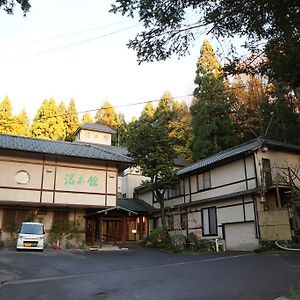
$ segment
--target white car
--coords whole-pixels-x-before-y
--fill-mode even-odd
[[[16,245],[17,250],[24,249],[34,249],[38,250],[43,251],[44,247],[44,225],[41,223],[27,222],[23,222],[18,232],[17,247]]]

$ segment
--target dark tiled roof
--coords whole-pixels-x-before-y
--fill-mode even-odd
[[[117,199],[117,201],[116,205],[135,212],[140,213],[149,213],[153,211],[154,209],[154,207],[153,207],[144,201],[140,199]]]
[[[189,164],[187,161],[179,158],[175,158],[174,160],[173,158],[173,162],[174,166],[181,167],[183,167]]]
[[[260,138],[255,139],[247,142],[229,149],[223,151],[203,159],[198,161],[183,168],[177,171],[178,176],[187,174],[192,173],[209,168],[214,166],[246,155],[251,153],[259,148],[263,146],[267,146],[271,149],[278,149],[296,152],[300,154],[300,147],[293,145],[271,140],[264,139]]]
[[[46,154],[58,155],[74,157],[94,159],[119,162],[126,163],[132,163],[132,159],[126,155],[124,149],[118,149],[118,147],[105,147],[105,145],[96,145],[85,143],[74,143],[61,141],[57,141],[33,138],[24,137],[20,136],[6,135],[0,134],[0,149],[12,150]]]
[[[79,130],[81,129],[92,130],[90,131],[104,132],[114,134],[117,132],[110,127],[106,125],[96,124],[88,123],[84,123],[75,131],[74,135],[76,135]]]
[[[115,153],[120,155],[129,156],[129,154],[128,149],[124,147],[120,147],[116,146],[102,144],[96,143],[89,143],[90,145],[107,151],[111,151]],[[88,143],[81,141],[74,141],[73,144],[85,145]]]

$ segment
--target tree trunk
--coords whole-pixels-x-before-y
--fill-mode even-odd
[[[160,202],[161,212],[161,217],[162,227],[165,229],[167,229],[166,222],[165,213],[164,200],[163,198]]]
[[[164,193],[163,195],[160,191],[156,191],[155,196],[158,201],[160,205],[161,215],[161,219],[162,227],[165,229],[167,229],[167,227],[165,215],[164,197]]]

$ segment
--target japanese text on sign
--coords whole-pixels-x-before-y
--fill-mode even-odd
[[[67,186],[67,185],[72,186],[76,186],[76,185],[80,186],[86,184],[87,184],[91,187],[98,186],[98,177],[94,176],[90,176],[87,178],[85,178],[81,175],[77,176],[73,173],[67,173],[64,179],[64,185]]]

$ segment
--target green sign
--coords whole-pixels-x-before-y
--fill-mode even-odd
[[[85,177],[85,178],[81,175],[77,176],[73,173],[67,173],[64,179],[64,185],[67,186],[80,186],[86,184],[87,184],[91,187],[96,186],[98,186],[98,178],[97,176],[93,176]]]

